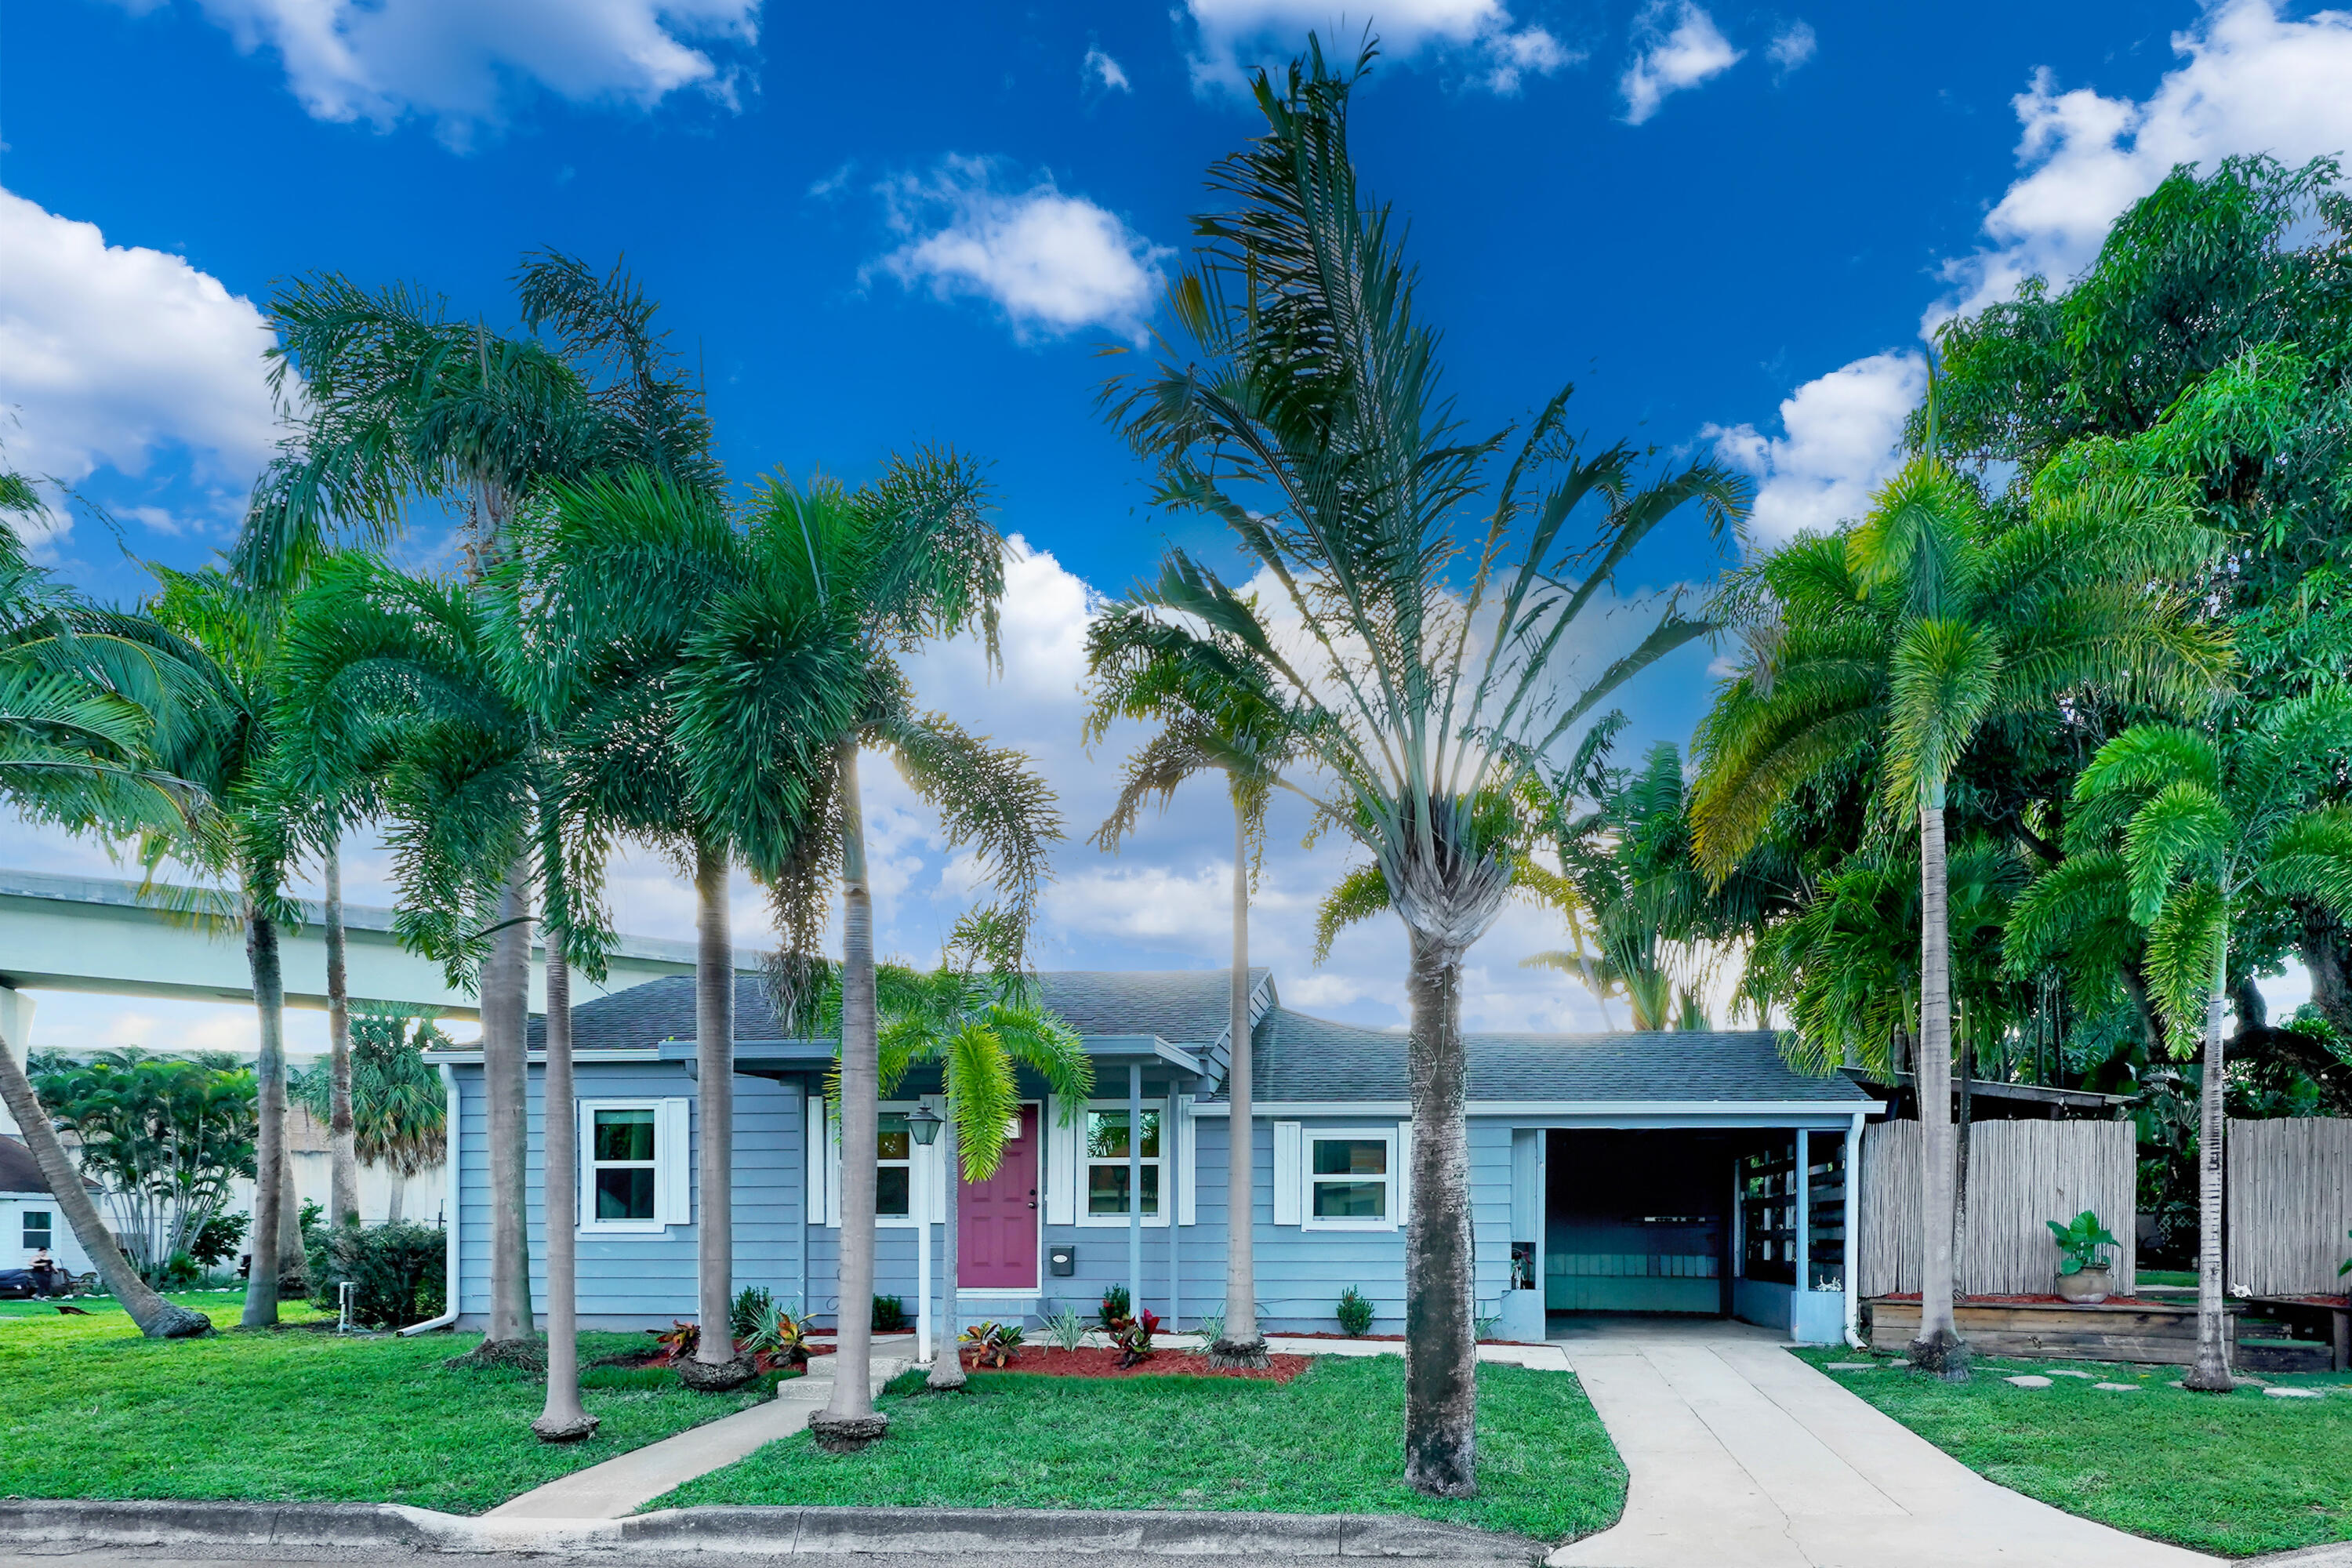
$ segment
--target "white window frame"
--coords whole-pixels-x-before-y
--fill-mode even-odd
[[[1391,1123],[1360,1128],[1302,1127],[1298,1150],[1299,1222],[1303,1229],[1343,1231],[1395,1231],[1402,1218],[1401,1158],[1403,1152],[1398,1126]],[[1315,1144],[1323,1141],[1379,1142],[1385,1145],[1383,1215],[1378,1219],[1319,1217],[1315,1214],[1314,1189],[1318,1180],[1314,1173]],[[1358,1181],[1364,1178],[1334,1176],[1323,1179]]]
[[[1075,1223],[1078,1227],[1128,1229],[1130,1224],[1129,1214],[1097,1215],[1088,1211],[1088,1172],[1095,1163],[1127,1165],[1127,1159],[1095,1161],[1087,1154],[1087,1114],[1113,1111],[1123,1115],[1130,1109],[1126,1099],[1088,1100],[1071,1138],[1074,1163]],[[1160,1154],[1141,1158],[1143,1167],[1159,1167],[1159,1211],[1142,1215],[1143,1229],[1166,1228],[1178,1198],[1171,1176],[1175,1164],[1169,1156],[1179,1129],[1169,1121],[1165,1098],[1157,1097],[1146,1099],[1141,1109],[1146,1115],[1158,1114],[1161,1123],[1160,1131]]]
[[[909,1134],[909,1214],[903,1215],[876,1215],[878,1228],[915,1228],[937,1219],[943,1207],[943,1192],[939,1191],[942,1172],[939,1143],[927,1147],[915,1142]],[[839,1228],[842,1169],[841,1127],[833,1105],[821,1094],[809,1097],[811,1138],[826,1152],[821,1189],[814,1180],[810,1185],[821,1193],[824,1226]],[[934,1099],[878,1101],[877,1114],[910,1114],[921,1104],[931,1104],[936,1113],[940,1110]],[[877,1170],[883,1165],[877,1149],[876,1156]]]
[[[690,1137],[687,1100],[672,1098],[597,1099],[576,1100],[579,1191],[577,1232],[583,1235],[659,1234],[675,1225],[690,1223]],[[655,1117],[655,1216],[648,1220],[601,1220],[595,1215],[595,1174],[600,1163],[594,1157],[593,1135],[596,1112],[604,1110],[651,1110]]]
[[[54,1253],[56,1247],[57,1215],[54,1209],[27,1207],[19,1211],[19,1233],[23,1247],[29,1250],[48,1249]],[[32,1239],[30,1221],[37,1214],[44,1219],[44,1229],[48,1237],[47,1241],[37,1243]]]

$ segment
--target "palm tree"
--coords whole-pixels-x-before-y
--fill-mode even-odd
[[[1020,754],[992,748],[940,715],[918,712],[893,655],[969,629],[994,666],[1004,542],[985,517],[985,492],[971,464],[949,453],[893,461],[877,482],[854,493],[828,481],[803,489],[772,479],[752,504],[748,554],[756,568],[742,587],[714,599],[688,646],[677,740],[699,810],[726,824],[751,868],[769,887],[783,941],[784,1012],[803,1016],[814,1001],[814,950],[834,875],[842,889],[840,1130],[844,1148],[837,1353],[842,1361],[830,1407],[811,1424],[824,1444],[849,1448],[871,1441],[886,1429],[870,1402],[870,1300],[873,1281],[878,1066],[876,963],[858,772],[862,749],[887,749],[911,788],[941,814],[944,837],[975,848],[980,869],[999,889],[999,906],[965,917],[962,936],[987,929],[995,968],[1024,969],[1023,942],[1059,824],[1052,793]]]
[[[152,746],[159,728],[173,728],[174,691],[154,690],[152,706],[134,700],[110,673],[137,662],[108,658],[102,626],[86,647],[79,635],[79,602],[27,559],[14,527],[0,525],[0,799],[28,818],[81,834],[180,833],[203,803],[195,785],[157,766]],[[186,1338],[211,1332],[209,1318],[165,1300],[145,1283],[114,1242],[26,1074],[30,1040],[0,1040],[0,1096],[74,1236],[112,1293],[147,1338]],[[0,517],[39,511],[38,496],[25,477],[0,469]]]
[[[1044,1079],[1066,1122],[1080,1118],[1094,1084],[1092,1065],[1076,1036],[1042,1002],[1033,978],[1015,973],[946,965],[927,974],[896,964],[879,964],[877,973],[878,1094],[893,1094],[911,1068],[934,1064],[941,1069],[945,1111],[942,1149],[947,1201],[940,1321],[944,1341],[928,1381],[934,1389],[959,1387],[965,1381],[955,1342],[957,1194],[960,1181],[985,1182],[1002,1164],[1007,1127],[1017,1118],[1021,1100],[1015,1069],[1025,1067]],[[838,994],[831,1006],[838,1027]]]
[[[442,1162],[446,1153],[446,1100],[436,1073],[419,1053],[445,1038],[434,1024],[398,1005],[362,1003],[352,1018],[350,1073],[347,1089],[352,1119],[354,1159],[391,1175],[386,1224],[403,1221],[403,1184]],[[290,1083],[294,1100],[322,1120],[330,1114],[333,1089],[331,1066],[296,1074]]]
[[[1118,719],[1159,721],[1161,730],[1127,760],[1121,793],[1093,841],[1113,854],[1134,829],[1143,805],[1155,797],[1163,810],[1180,784],[1202,771],[1223,772],[1234,816],[1231,971],[1228,1026],[1229,1192],[1254,1192],[1253,1047],[1249,951],[1249,890],[1264,840],[1265,812],[1279,767],[1295,751],[1296,740],[1270,670],[1235,638],[1175,637],[1143,605],[1114,605],[1089,623],[1087,651],[1094,697],[1085,731],[1089,745],[1101,740]],[[1213,1364],[1234,1367],[1267,1365],[1265,1338],[1257,1325],[1253,1225],[1245,1205],[1229,1215],[1226,1293],[1222,1334],[1207,1350]]]
[[[1278,778],[1366,848],[1409,937],[1409,1065],[1414,1121],[1407,1237],[1405,1477],[1423,1492],[1455,1497],[1474,1490],[1475,1351],[1460,983],[1463,957],[1496,918],[1513,878],[1517,790],[1623,681],[1710,628],[1669,605],[1633,649],[1580,686],[1567,669],[1571,633],[1607,595],[1627,553],[1687,501],[1701,504],[1717,535],[1729,534],[1746,497],[1744,480],[1704,464],[1637,489],[1630,447],[1581,456],[1562,431],[1564,392],[1546,405],[1498,479],[1490,472],[1510,433],[1467,437],[1439,391],[1434,333],[1412,315],[1413,281],[1385,209],[1361,195],[1348,154],[1348,100],[1372,51],[1351,71],[1332,71],[1316,44],[1279,88],[1261,73],[1255,89],[1268,130],[1211,173],[1235,210],[1196,219],[1201,258],[1174,287],[1170,304],[1189,342],[1111,394],[1111,410],[1158,478],[1158,500],[1224,521],[1281,607],[1280,625],[1181,550],[1138,598],[1183,630],[1233,638],[1270,669],[1300,733],[1299,762]],[[1603,513],[1593,539],[1571,543],[1566,529],[1590,501]],[[1464,513],[1491,501],[1475,542],[1456,535]]]
[[[2116,894],[2147,935],[2147,968],[2175,1057],[2203,1053],[2199,1153],[2200,1238],[2198,1361],[2182,1381],[2189,1389],[2224,1393],[2232,1387],[2221,1271],[2226,1070],[2222,1028],[2233,928],[2262,900],[2309,900],[2341,919],[2352,918],[2352,811],[2326,805],[2352,756],[2352,688],[2333,684],[2243,713],[2220,709],[2210,730],[2158,721],[2135,725],[2105,742],[2075,782],[2065,861],[2039,879],[2021,900],[2011,941],[2023,952],[2045,948],[2058,930],[2098,917]]]
[[[2005,522],[1987,513],[1973,485],[1932,455],[1916,457],[1875,496],[1869,518],[1838,536],[1804,536],[1748,573],[1736,591],[1769,604],[1741,672],[1723,687],[1698,738],[1702,774],[1691,805],[1697,858],[1719,879],[1762,837],[1772,814],[1802,789],[1861,761],[1874,765],[1876,800],[1889,820],[1916,820],[1921,876],[1916,1088],[1923,1129],[1923,1321],[1912,1363],[1950,1377],[1966,1377],[1966,1351],[1954,1328],[1951,938],[1946,823],[1947,785],[1964,753],[1991,721],[2063,722],[2069,700],[2178,697],[2209,687],[2224,660],[2221,641],[2163,587],[2195,572],[2214,547],[2178,487],[2103,468],[2043,476],[2024,517]]]

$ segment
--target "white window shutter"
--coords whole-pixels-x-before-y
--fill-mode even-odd
[[[578,1161],[575,1225],[583,1225],[593,1222],[596,1218],[595,1195],[593,1179],[594,1148],[593,1138],[593,1112],[586,1104],[575,1099],[576,1140],[575,1146]]]
[[[1074,1106],[1060,1097],[1049,1097],[1043,1111],[1045,1122],[1045,1224],[1065,1226],[1076,1224],[1076,1215],[1078,1122],[1085,1117],[1084,1105]],[[1070,1120],[1065,1124],[1066,1111]]]
[[[691,1182],[693,1164],[689,1134],[689,1100],[681,1097],[659,1101],[656,1133],[657,1215],[663,1226],[688,1224],[692,1221]]]
[[[1176,1161],[1177,1223],[1182,1226],[1196,1224],[1197,1162],[1193,1096],[1177,1096],[1176,1100]]]
[[[840,1125],[829,1101],[820,1100],[818,1103],[824,1118],[823,1147],[825,1158],[825,1225],[837,1229],[841,1225],[842,1181],[842,1152]]]
[[[1278,1226],[1297,1226],[1301,1224],[1304,1179],[1301,1159],[1301,1124],[1297,1121],[1274,1121],[1272,1173],[1273,1223]],[[1248,1135],[1245,1129],[1235,1135]]]
[[[1392,1183],[1392,1189],[1396,1195],[1396,1222],[1402,1226],[1409,1213],[1412,1198],[1412,1129],[1410,1120],[1398,1122],[1396,1145],[1397,1167]]]
[[[829,1163],[827,1152],[824,1101],[821,1095],[805,1095],[803,1100],[804,1178],[803,1224],[822,1224],[827,1209]]]

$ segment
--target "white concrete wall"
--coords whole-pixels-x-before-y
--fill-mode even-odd
[[[20,1268],[28,1265],[36,1249],[24,1245],[23,1221],[26,1211],[47,1212],[51,1217],[51,1255],[61,1267],[76,1274],[90,1271],[92,1265],[71,1231],[63,1212],[48,1194],[0,1194],[0,1268]]]

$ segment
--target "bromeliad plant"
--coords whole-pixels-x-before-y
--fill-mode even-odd
[[[2085,1209],[2066,1226],[2053,1220],[2045,1222],[2062,1253],[2058,1272],[2063,1276],[2074,1276],[2084,1270],[2105,1267],[2098,1250],[2103,1247],[2119,1247],[2118,1239],[2102,1225],[2095,1212]]]

